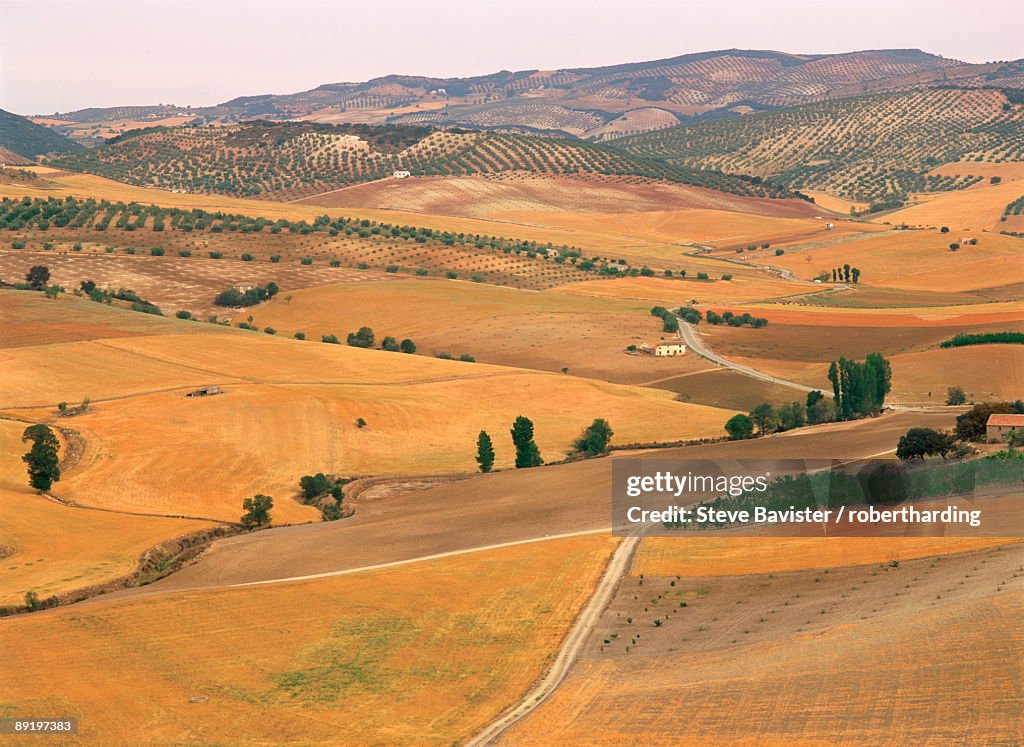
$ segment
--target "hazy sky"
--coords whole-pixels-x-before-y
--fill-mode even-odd
[[[210,105],[241,95],[296,92],[327,82],[358,81],[389,73],[466,76],[502,70],[592,66],[667,57],[692,52],[735,47],[813,53],[885,48],[916,48],[972,62],[1024,58],[1020,0],[853,0],[821,2],[806,0],[739,0],[712,2],[685,0],[346,0],[289,0],[270,3],[251,0],[0,0],[0,108],[24,114],[48,113],[92,106],[164,103]]]

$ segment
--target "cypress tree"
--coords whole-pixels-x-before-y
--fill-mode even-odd
[[[495,454],[492,441],[487,431],[481,430],[478,436],[477,443],[477,451],[476,460],[479,466],[480,471],[484,473],[490,472],[494,464]]]
[[[538,447],[534,440],[534,427],[532,421],[522,415],[516,418],[510,432],[516,453],[515,468],[527,468],[539,466],[543,463]]]

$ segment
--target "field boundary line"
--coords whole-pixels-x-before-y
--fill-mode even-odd
[[[306,581],[385,569],[480,552],[546,541],[564,539],[612,532],[612,526],[603,528],[530,538],[489,545],[463,549],[360,567],[305,575],[245,582],[212,587],[217,589],[246,587]]]

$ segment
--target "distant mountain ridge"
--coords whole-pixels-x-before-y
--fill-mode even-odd
[[[731,49],[682,55],[665,59],[588,68],[504,71],[464,79],[392,74],[363,82],[331,82],[303,92],[238,97],[212,107],[189,109],[198,122],[232,122],[250,119],[310,119],[329,123],[420,124],[547,134],[605,140],[704,119],[720,118],[844,97],[940,86],[1024,88],[1024,61],[971,64],[914,49],[868,50],[837,54],[793,54],[772,51]],[[153,120],[182,111],[180,107],[131,107]],[[102,110],[92,109],[50,117],[71,122],[102,117]]]

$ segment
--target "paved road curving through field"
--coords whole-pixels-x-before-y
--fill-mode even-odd
[[[713,352],[704,345],[690,324],[680,319],[679,324],[679,335],[692,351],[708,360],[723,366],[737,371],[749,377],[763,381],[793,388],[804,392],[821,391],[826,396],[831,397],[832,393],[817,388],[778,378],[744,365],[729,360]]]

